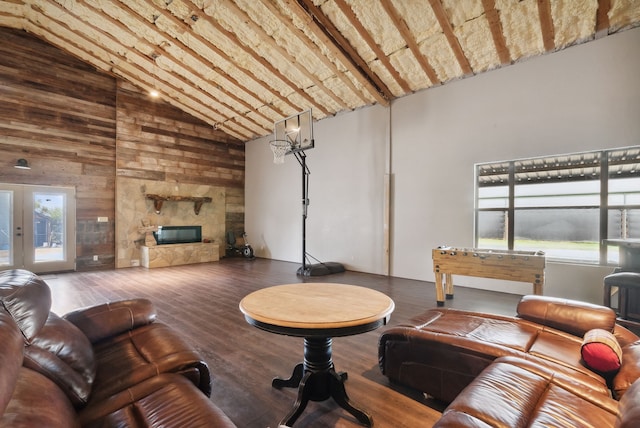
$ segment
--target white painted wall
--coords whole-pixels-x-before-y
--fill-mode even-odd
[[[438,245],[471,246],[473,242],[474,163],[640,144],[640,27],[585,44],[401,98],[386,109],[376,105],[315,123],[316,148],[307,153],[311,173],[311,204],[307,226],[309,252],[323,261],[343,262],[349,269],[384,274],[384,175],[389,164],[392,176],[391,211],[391,276],[433,281],[431,250]],[[292,261],[300,261],[301,219],[301,202],[300,166],[291,158],[282,166],[273,165],[267,137],[246,144],[246,227],[259,256]],[[545,294],[602,302],[602,278],[611,268],[548,263]],[[456,284],[523,293],[531,292],[530,286],[456,276]]]
[[[375,106],[314,123],[315,148],[306,151],[309,170],[309,205],[307,221],[307,253],[323,262],[340,262],[349,270],[383,274],[386,261],[384,242],[384,187],[385,173],[388,169],[389,109]],[[284,164],[275,166],[269,144],[269,136],[246,144],[245,228],[257,256],[280,260],[302,262],[302,168],[292,155],[287,156]]]

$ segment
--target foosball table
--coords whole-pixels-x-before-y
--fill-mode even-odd
[[[533,294],[542,295],[544,282],[545,256],[544,252],[540,251],[535,252],[465,248],[458,248],[442,246],[432,250],[435,279],[437,306],[443,306],[445,298],[453,299],[453,274],[458,275],[480,277],[521,282],[528,282],[533,284]]]

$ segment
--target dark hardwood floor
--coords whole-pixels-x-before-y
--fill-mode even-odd
[[[272,377],[288,377],[296,364],[302,360],[302,338],[275,335],[255,328],[246,323],[238,308],[239,301],[252,291],[273,285],[302,282],[334,282],[365,286],[383,292],[394,300],[396,307],[388,326],[361,335],[335,338],[333,342],[333,360],[337,370],[349,373],[346,388],[352,402],[372,414],[375,427],[429,427],[439,418],[441,406],[426,399],[419,393],[390,383],[381,373],[377,364],[377,340],[383,330],[404,321],[435,305],[435,292],[433,283],[352,272],[347,272],[320,277],[302,278],[296,275],[298,264],[261,259],[249,260],[237,258],[214,263],[155,269],[136,268],[80,273],[63,273],[42,276],[52,288],[53,311],[60,315],[77,308],[113,300],[135,297],[150,298],[158,308],[159,320],[172,326],[183,334],[202,354],[210,366],[213,376],[213,390],[211,398],[241,428],[276,428],[280,419],[289,411],[296,398],[296,390],[271,388]],[[447,301],[446,306],[513,315],[520,296],[460,287],[456,287],[455,299]],[[330,400],[322,403],[311,402],[296,423],[295,427],[355,427],[360,426],[352,416]]]

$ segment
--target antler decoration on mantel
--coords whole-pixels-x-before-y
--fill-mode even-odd
[[[157,245],[157,243],[154,236],[153,237],[153,232],[158,232],[158,226],[150,224],[149,220],[142,220],[142,227],[139,227],[138,230],[141,233],[145,233],[145,238],[144,245],[148,247]]]

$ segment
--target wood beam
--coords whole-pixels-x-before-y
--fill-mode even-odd
[[[507,45],[499,15],[495,7],[495,0],[482,0],[482,2],[486,18],[489,24],[495,48],[499,59],[502,65],[506,65],[511,63],[511,56]]]
[[[270,35],[260,26],[253,21],[249,15],[232,2],[228,2],[224,5],[244,23],[250,26],[259,36],[262,43],[268,43],[272,49],[284,58],[288,60],[292,67],[294,67],[339,104],[344,105],[343,101],[338,98],[333,92],[328,90],[320,80],[312,73],[298,63],[286,50],[276,43]],[[326,115],[330,112],[323,106],[318,103],[318,100],[310,96],[304,89],[300,89],[298,85],[293,82],[268,61],[252,50],[253,54],[252,57],[257,60],[272,73],[291,87],[301,96],[305,99],[316,109]],[[238,46],[243,46],[249,48],[234,34],[233,39]],[[204,13],[211,16],[205,7]],[[217,21],[213,16],[210,21]],[[230,32],[225,33],[230,36]]]
[[[473,71],[465,54],[460,44],[458,39],[455,35],[452,27],[440,0],[428,0],[448,42],[465,76],[466,75],[472,75]]]
[[[421,52],[417,43],[407,25],[391,2],[390,0],[381,0],[381,4],[406,42],[408,47],[420,65],[427,76],[434,85],[442,83],[441,82],[435,71]]]
[[[176,93],[181,93],[190,98],[197,104],[206,105],[192,91],[203,97],[214,100],[224,109],[234,113],[234,123],[248,133],[248,138],[269,130],[262,125],[244,116],[243,112],[228,103],[221,97],[212,97],[211,93],[192,83],[197,79],[201,79],[198,73],[189,69],[167,53],[163,54],[171,68],[168,72],[159,64],[158,57],[148,57],[146,53],[140,50],[140,45],[145,45],[149,52],[153,51],[156,46],[138,37],[138,34],[120,21],[87,4],[84,0],[80,0],[79,4],[84,5],[85,9],[100,19],[88,19],[75,15],[78,20],[111,39],[115,46],[120,40],[114,37],[107,27],[102,28],[107,23],[118,28],[122,33],[137,38],[140,43],[129,47],[128,51],[135,55],[125,55],[126,59],[133,63],[143,76],[155,76],[157,83],[169,87]],[[150,23],[142,19],[136,19],[136,14],[132,17],[139,23],[143,25],[147,24],[149,29],[156,32],[161,31]],[[169,82],[167,76],[178,81],[180,86]],[[246,123],[241,123],[240,119],[261,130],[250,129]],[[217,111],[220,115],[229,117],[223,113],[218,107]],[[166,72],[165,78],[161,72]],[[66,11],[73,13],[70,9]],[[171,93],[166,94],[173,97]],[[176,72],[177,67],[180,71]],[[98,27],[95,23],[99,23]]]
[[[298,62],[295,57],[291,55],[288,51],[281,46],[258,24],[254,22],[248,14],[232,2],[229,2],[224,5],[245,24],[258,34],[263,44],[268,44],[292,66],[309,79],[335,102],[343,108],[348,108],[342,99],[337,96],[334,92],[327,88],[321,80],[312,72]],[[330,114],[324,106],[320,105],[317,99],[314,99],[309,96],[309,101],[318,108],[325,114]],[[306,93],[303,88],[300,88],[301,85],[294,85],[298,93]]]
[[[599,0],[596,18],[596,23],[595,34],[596,38],[599,38],[608,35],[608,32],[610,25],[608,14],[611,8],[611,0]]]
[[[379,103],[386,106],[393,97],[392,93],[380,78],[370,69],[368,65],[321,10],[320,8],[316,7],[312,0],[284,0],[290,7],[293,12],[298,8],[297,13],[301,10],[308,15],[307,23],[316,36],[321,36],[321,39],[326,46],[343,64],[352,74],[357,81],[362,84]]]
[[[303,31],[296,29],[291,20],[286,19],[284,14],[280,12],[272,1],[268,0],[261,0],[262,4],[285,26],[307,47],[308,52],[319,53],[314,56],[328,68],[332,70],[336,77],[343,83],[362,101],[366,103],[370,103],[370,98],[363,95],[362,91],[357,88],[346,74],[339,70],[335,63],[330,60],[327,56],[321,53],[316,45],[308,38]],[[292,12],[300,17],[297,12],[301,9],[296,7]],[[306,21],[306,15],[301,20]]]
[[[148,90],[152,88],[146,83],[140,80],[132,74],[129,74],[125,68],[121,67],[115,67],[113,62],[109,61],[103,61],[98,55],[110,56],[111,55],[98,46],[94,46],[91,52],[84,47],[77,44],[72,40],[63,36],[59,30],[53,31],[51,27],[46,25],[48,17],[44,16],[35,23],[26,18],[24,29],[71,55],[86,63],[89,63],[97,69],[109,75],[127,82],[143,90]],[[195,108],[186,104],[182,100],[169,99],[167,103],[192,116],[201,120],[206,123],[210,123],[215,120],[201,112],[199,108]],[[249,137],[227,127],[223,132],[227,135],[242,142],[246,141]]]
[[[91,27],[102,36],[109,39],[109,47],[100,45],[86,34],[70,28],[68,20],[63,21],[53,18],[38,6],[39,20],[34,23],[28,18],[30,23],[35,27],[46,31],[50,35],[47,39],[59,39],[65,42],[52,43],[66,51],[71,51],[70,46],[85,53],[85,56],[78,56],[82,60],[99,67],[101,61],[97,61],[96,56],[101,52],[110,59],[103,62],[103,69],[111,74],[133,83],[140,88],[150,90],[153,86],[139,76],[148,76],[148,70],[153,68],[153,62],[150,58],[140,55],[133,50],[131,56],[124,56],[118,52],[129,52],[128,48],[120,43],[117,38],[107,32]],[[225,116],[211,107],[203,105],[200,101],[194,99],[172,83],[165,81],[164,85],[187,98],[189,102],[176,98],[169,97],[167,101],[207,122],[221,122]],[[235,125],[243,129],[234,131],[228,129],[224,131],[238,138],[244,140],[252,138],[256,133],[234,120]],[[47,21],[56,25],[74,35],[75,39],[65,38],[59,30],[54,30],[48,25]],[[62,6],[55,4],[48,5],[62,10]],[[65,14],[57,14],[61,16],[71,13],[64,8]],[[195,103],[198,107],[189,106],[190,103]],[[77,20],[77,24],[82,24],[82,20]],[[140,64],[146,64],[145,68]],[[82,43],[77,43],[78,39]]]
[[[294,103],[286,97],[276,91],[263,80],[258,78],[258,73],[253,70],[249,70],[238,66],[237,62],[233,61],[227,54],[201,35],[195,27],[191,28],[195,31],[190,36],[203,43],[216,54],[231,64],[253,80],[260,86],[271,93],[294,111],[302,111],[307,106],[298,105]],[[233,43],[242,51],[249,55],[251,58],[265,67],[266,71],[275,76],[289,87],[292,92],[296,92],[296,85],[292,82],[250,48],[240,42],[237,36],[223,27],[215,19],[207,19],[206,24],[211,26],[214,30]],[[285,116],[289,114],[278,109],[280,116]],[[301,97],[307,98],[306,94],[302,92]],[[206,15],[205,10],[199,9],[199,10]]]
[[[376,42],[368,31],[364,27],[361,22],[356,16],[352,8],[347,4],[345,0],[335,0],[335,3],[347,19],[349,23],[358,33],[362,39],[366,42],[369,47],[375,54],[377,58],[405,93],[413,92],[407,82],[393,66],[387,56]]]
[[[194,91],[207,98],[213,97],[211,91],[217,90],[225,96],[213,98],[229,111],[235,112],[236,116],[242,117],[256,127],[264,131],[270,131],[263,125],[249,118],[236,108],[224,101],[225,97],[234,101],[246,109],[253,111],[254,107],[230,91],[226,90],[222,84],[214,83],[206,90],[197,85],[193,85],[197,78],[206,82],[199,72],[186,65],[171,54],[167,47],[173,39],[171,38],[166,39],[157,46],[150,41],[146,39],[138,39],[142,42],[144,40],[147,47],[150,51],[159,46],[162,52],[161,56],[165,58],[171,63],[172,71],[177,67],[184,69],[181,77],[175,76],[194,89]],[[82,0],[81,3],[83,4],[97,16],[101,17],[130,35],[134,35],[133,31],[118,20],[108,15],[106,10],[99,10]],[[128,5],[124,6],[140,25],[147,28],[151,32],[159,32],[164,36],[168,36],[157,25],[150,22],[140,15]],[[182,51],[194,58],[192,50],[188,48]],[[157,58],[154,58],[154,68],[162,68],[158,63]],[[200,61],[203,70],[208,69],[207,65]],[[264,120],[268,123],[272,120],[262,114]],[[139,47],[135,46],[130,50],[139,50]],[[102,20],[94,20],[97,22],[102,22]],[[240,86],[238,90],[244,90]],[[157,11],[162,13],[165,11]]]
[[[168,40],[157,45],[163,56],[170,58],[173,63],[179,64],[183,62],[173,56],[169,51],[170,44],[169,40],[179,43],[183,52],[184,52],[196,61],[201,70],[213,70],[219,77],[223,81],[211,83],[219,91],[245,108],[250,110],[262,118],[268,123],[272,123],[272,118],[268,117],[256,109],[245,100],[236,95],[237,91],[244,92],[250,97],[273,109],[266,101],[262,100],[259,96],[242,85],[234,78],[226,73],[214,64],[198,51],[185,43],[177,34],[170,34],[164,29],[159,29],[157,25],[150,22],[133,9],[129,2],[121,2],[124,8],[128,9],[131,13],[140,17],[139,22],[152,32],[162,31],[162,33]],[[181,27],[205,46],[210,47],[192,28],[189,24],[176,18],[170,13],[163,9],[159,9],[150,2],[149,7],[153,6],[158,15],[170,21],[175,25]],[[189,67],[189,71],[195,75],[200,75],[201,73]],[[244,70],[239,69],[240,73],[244,72],[253,79],[254,77]],[[226,89],[233,85],[233,90]],[[149,40],[149,44],[153,45],[153,42]]]
[[[537,0],[538,9],[540,22],[541,26],[541,31],[544,47],[547,52],[555,50],[555,32],[551,10],[550,0]]]

